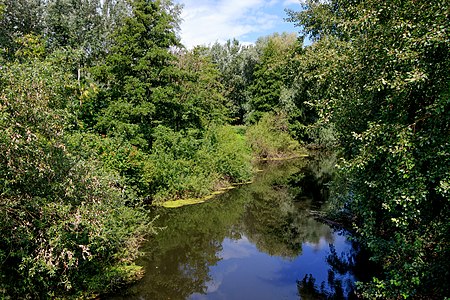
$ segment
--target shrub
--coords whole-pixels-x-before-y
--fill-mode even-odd
[[[269,159],[292,156],[298,154],[301,149],[299,143],[291,137],[288,131],[288,124],[286,116],[282,114],[277,114],[267,113],[261,118],[259,122],[251,126],[247,129],[246,136],[255,156],[258,158],[265,158]]]
[[[212,144],[212,151],[209,152],[209,159],[222,180],[228,181],[232,183],[237,183],[250,180],[252,176],[251,155],[251,150],[247,143],[245,136],[239,133],[241,128],[237,127],[227,126],[220,126],[211,129],[206,135],[205,140]]]
[[[247,181],[252,177],[249,150],[242,136],[238,135],[230,126],[213,126],[204,131],[190,130],[182,132],[176,132],[160,125],[155,131],[155,140],[150,158],[153,167],[150,182],[151,190],[154,194],[154,198],[157,202],[173,198],[181,198],[201,196],[211,192],[217,185]]]
[[[98,162],[73,151],[66,142],[66,133],[68,110],[68,102],[76,100],[70,75],[45,61],[31,60],[26,63],[15,63],[4,65],[0,70],[0,259],[0,298],[43,298],[60,297],[70,294],[90,294],[102,292],[112,287],[110,283],[125,282],[140,272],[132,263],[138,254],[138,246],[150,226],[147,215],[143,212],[125,205],[126,200],[115,186],[121,179],[110,172],[106,172]]]
[[[101,162],[103,167],[106,169],[119,174],[121,178],[120,186],[123,192],[132,195],[132,197],[142,197],[148,194],[150,189],[148,179],[152,171],[152,166],[149,155],[130,143],[129,141],[119,137],[103,137],[96,134],[75,132],[70,134],[67,138],[70,149],[80,155],[85,159],[95,159]]]

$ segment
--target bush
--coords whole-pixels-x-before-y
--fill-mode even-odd
[[[0,70],[0,167],[0,260],[2,264],[0,271],[0,298],[42,298],[59,297],[71,294],[85,295],[103,292],[112,287],[112,283],[124,282],[139,274],[139,268],[134,266],[132,262],[138,254],[138,246],[150,227],[147,215],[138,209],[127,207],[121,191],[115,187],[120,178],[110,172],[105,172],[98,162],[73,151],[68,147],[65,130],[70,113],[67,108],[70,101],[76,101],[75,94],[70,75],[45,61],[35,59],[25,63],[15,63],[4,65]]]
[[[312,142],[310,146],[320,147],[330,149],[335,148],[338,144],[338,140],[336,131],[333,124],[326,124],[319,122],[315,122],[317,123],[311,125],[306,128],[306,132],[309,138]]]
[[[288,131],[288,124],[286,116],[282,114],[278,114],[266,113],[257,124],[250,126],[247,130],[246,136],[255,156],[258,158],[269,159],[294,156],[298,154],[301,150],[300,144],[291,137]]]
[[[124,193],[131,194],[130,197],[143,197],[148,195],[150,189],[148,180],[152,171],[152,164],[150,160],[149,155],[133,145],[128,141],[119,137],[103,137],[96,134],[88,133],[81,133],[78,132],[70,134],[67,139],[70,149],[80,155],[85,159],[96,159],[101,161],[103,168],[119,174],[121,178],[120,187]]]
[[[124,194],[132,194],[128,198],[129,203],[143,203],[137,198],[147,198],[157,202],[173,199],[202,196],[207,194],[221,186],[247,181],[252,177],[251,153],[244,136],[240,134],[231,126],[211,126],[205,131],[192,129],[178,132],[163,126],[158,126],[153,136],[154,141],[151,152],[147,154],[124,139],[113,137],[102,137],[94,134],[80,133],[74,133],[70,135],[70,149],[82,155],[84,159],[91,159],[98,158],[102,163],[103,167],[120,175],[123,180],[115,184],[121,188]]]
[[[251,154],[251,150],[247,143],[245,136],[241,133],[239,127],[225,126],[216,127],[207,132],[205,139],[213,147],[205,158],[213,163],[216,171],[221,176],[221,180],[225,180],[233,183],[237,183],[247,181],[252,177]]]
[[[153,166],[150,187],[157,202],[174,198],[181,198],[202,196],[209,193],[219,185],[242,182],[250,179],[252,172],[250,161],[250,153],[243,137],[239,135],[229,126],[212,126],[204,132],[193,130],[182,132],[176,132],[160,125],[155,131],[155,140],[150,158]]]

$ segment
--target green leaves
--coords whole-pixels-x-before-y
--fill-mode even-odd
[[[301,148],[298,142],[291,137],[288,131],[288,123],[287,116],[282,114],[277,114],[265,113],[260,121],[253,125],[248,127],[246,134],[246,136],[255,156],[262,159],[274,159],[282,157],[288,157],[300,155]]]
[[[36,298],[60,297],[66,295],[86,295],[105,291],[111,281],[127,281],[131,271],[126,269],[137,256],[139,242],[150,228],[147,215],[140,210],[131,208],[125,205],[128,200],[117,187],[120,179],[110,172],[105,172],[98,160],[76,151],[68,143],[68,131],[76,113],[73,109],[79,101],[76,80],[57,63],[55,57],[44,58],[35,52],[41,45],[37,37],[25,36],[20,61],[5,63],[0,70],[0,255],[2,259],[0,273],[0,297],[11,298],[23,297]],[[96,278],[100,274],[107,277]],[[119,265],[124,268],[117,271]]]
[[[146,150],[150,146],[153,128],[159,123],[169,124],[178,123],[174,115],[179,114],[177,92],[178,87],[176,81],[181,76],[179,71],[175,66],[176,56],[169,50],[180,45],[175,32],[177,25],[176,5],[169,1],[151,1],[137,0],[131,2],[132,11],[123,21],[123,26],[119,27],[113,35],[114,42],[106,58],[105,64],[94,67],[92,71],[104,86],[103,91],[97,94],[97,99],[91,102],[101,111],[94,112],[96,118],[94,128],[103,134],[116,137],[121,137],[132,142],[134,145]]]
[[[226,186],[232,183],[240,183],[248,181],[252,175],[250,151],[243,136],[238,135],[232,127],[228,126],[211,126],[204,132],[193,130],[185,132],[175,132],[165,127],[159,126],[155,132],[155,140],[150,158],[152,162],[152,174],[149,178],[154,199],[158,202],[180,198],[203,196],[213,191],[218,186]]]
[[[332,122],[339,135],[346,159],[341,162],[341,172],[345,201],[342,205],[350,209],[356,218],[355,226],[362,240],[372,252],[374,257],[385,269],[385,276],[365,285],[364,296],[387,298],[432,297],[448,295],[448,285],[440,279],[448,274],[444,269],[449,268],[448,251],[440,251],[449,242],[447,213],[450,205],[446,188],[439,188],[443,178],[448,178],[450,164],[449,155],[449,137],[448,92],[450,80],[450,45],[448,39],[443,38],[443,28],[449,28],[448,3],[440,1],[358,1],[337,0],[324,2],[307,1],[304,12],[290,13],[292,21],[298,22],[306,34],[312,35],[317,42],[306,50],[306,55],[317,59],[305,65],[316,67],[303,75],[307,80],[314,73],[314,84],[322,89],[308,89],[308,95],[314,102],[324,123]],[[301,58],[300,63],[308,62]]]
[[[260,52],[253,74],[254,79],[249,87],[249,99],[246,105],[247,114],[246,115],[246,122],[253,123],[259,120],[264,113],[276,111],[282,109],[282,104],[280,100],[283,88],[290,85],[289,79],[289,69],[288,65],[297,47],[297,39],[295,35],[291,35],[285,34],[281,35],[275,34],[275,35],[259,39],[256,45],[256,50]]]

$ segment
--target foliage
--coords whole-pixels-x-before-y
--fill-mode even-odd
[[[158,202],[182,198],[206,195],[220,186],[248,181],[251,177],[252,172],[250,151],[244,137],[236,132],[232,126],[211,126],[206,131],[190,130],[183,132],[178,132],[163,126],[159,126],[155,130],[153,147],[151,153],[146,153],[123,139],[103,137],[93,134],[70,134],[68,146],[75,151],[83,153],[85,159],[99,159],[105,168],[118,173],[123,179],[118,186],[130,197],[126,203],[136,205],[140,202],[133,198],[137,196],[145,200]]]
[[[167,200],[171,198],[183,198],[191,196],[200,196],[209,193],[220,185],[226,185],[230,183],[238,183],[247,181],[251,178],[252,170],[250,163],[250,153],[242,136],[238,135],[231,126],[224,126],[212,127],[204,133],[194,130],[184,132],[175,132],[168,128],[160,126],[155,133],[155,141],[150,158],[153,164],[153,172],[150,179],[152,188],[152,193],[156,201]]]
[[[67,145],[71,151],[78,153],[85,159],[95,159],[100,161],[103,167],[116,173],[121,176],[121,182],[116,185],[122,189],[122,193],[127,194],[130,202],[129,204],[136,202],[135,197],[141,198],[145,198],[149,191],[149,183],[147,178],[151,172],[151,162],[148,154],[134,146],[127,140],[116,138],[103,137],[96,134],[75,132],[67,136]],[[136,204],[140,204],[138,200]]]
[[[326,37],[305,48],[298,52],[291,61],[291,77],[292,85],[290,91],[290,100],[288,105],[284,104],[284,110],[289,113],[289,117],[290,129],[294,136],[298,139],[321,146],[332,147],[335,143],[340,131],[334,130],[334,125],[330,123],[331,106],[326,104],[334,103],[332,101],[326,102],[321,100],[334,98],[336,93],[340,93],[343,91],[330,88],[338,85],[346,69],[342,67],[342,63],[347,57],[347,44],[333,37]],[[353,119],[347,121],[352,123]]]
[[[138,254],[138,247],[144,234],[151,229],[148,218],[142,211],[125,206],[125,200],[114,186],[120,178],[104,171],[96,161],[81,158],[77,153],[68,150],[65,129],[70,118],[69,103],[76,100],[76,85],[70,74],[52,64],[50,60],[28,57],[26,62],[6,63],[0,70],[0,236],[0,292],[1,297],[42,298],[58,297],[70,294],[89,294],[101,292],[112,288],[111,283],[125,282],[139,273],[139,268],[133,266],[132,262]]]
[[[174,64],[175,56],[170,52],[170,48],[180,44],[174,30],[177,26],[177,14],[171,14],[171,10],[176,8],[168,1],[153,1],[137,0],[131,2],[132,14],[123,20],[123,26],[119,27],[113,35],[114,42],[104,64],[97,66],[91,70],[97,80],[105,84],[105,89],[98,93],[94,100],[98,105],[89,105],[99,111],[90,112],[97,116],[97,122],[94,126],[95,130],[103,134],[123,138],[130,141],[134,145],[144,148],[151,146],[152,131],[156,123],[161,122],[165,124],[171,121],[179,111],[179,106],[172,100],[176,94],[175,87],[171,85],[172,79],[176,74]]]
[[[212,147],[210,151],[210,158],[213,162],[218,173],[222,175],[222,180],[232,183],[238,183],[247,182],[251,179],[253,169],[251,165],[251,150],[244,135],[240,133],[239,128],[228,126],[224,126],[215,128],[207,133],[206,139],[208,140]]]
[[[13,57],[18,47],[15,40],[22,35],[33,34],[39,34],[43,27],[42,20],[42,10],[43,8],[39,1],[35,0],[2,0],[0,3],[0,46],[2,50],[1,54],[7,57]]]
[[[85,61],[88,65],[98,60],[106,54],[105,50],[109,49],[112,43],[110,33],[122,25],[123,18],[128,14],[129,8],[129,4],[124,0],[107,1],[95,0],[88,1],[84,0],[73,1],[63,0],[51,0],[46,2],[43,8],[45,12],[42,17],[45,27],[45,35],[50,49],[55,50],[62,47],[68,47],[82,50]]]
[[[232,122],[236,124],[252,124],[259,120],[264,113],[271,112],[283,112],[289,116],[289,125],[291,132],[295,134],[297,139],[304,139],[307,135],[305,131],[306,126],[317,121],[315,107],[306,102],[305,92],[315,81],[310,79],[307,83],[303,81],[303,72],[308,72],[307,67],[299,69],[303,62],[308,60],[302,58],[304,50],[300,47],[302,41],[293,34],[276,34],[259,38],[254,46],[243,46],[236,40],[230,40],[222,45],[217,43],[210,47],[208,52],[220,72],[220,80],[224,88],[224,95],[232,104]],[[314,59],[310,56],[309,61]]]
[[[13,59],[17,50],[20,49],[20,45],[16,43],[17,39],[25,35],[32,35],[41,36],[45,42],[48,53],[64,49],[69,52],[77,52],[77,63],[75,68],[70,71],[76,72],[80,81],[83,68],[91,66],[101,60],[106,54],[112,43],[110,33],[120,27],[122,20],[129,10],[129,6],[125,0],[106,1],[96,0],[80,0],[76,1],[60,0],[41,1],[37,0],[4,0],[4,10],[0,22],[0,42],[7,58]]]
[[[176,123],[175,129],[186,128],[198,128],[200,129],[208,127],[211,123],[218,123],[222,124],[226,121],[229,114],[230,101],[224,95],[224,88],[219,79],[220,75],[218,68],[212,63],[211,58],[207,52],[207,48],[203,47],[197,47],[192,50],[180,53],[177,60],[177,65],[180,69],[183,79],[179,84],[179,92],[177,95],[177,103],[180,107],[179,116],[169,122],[171,127]]]
[[[257,42],[255,47],[259,55],[259,59],[255,66],[253,75],[254,79],[249,87],[250,96],[249,100],[246,104],[246,122],[253,123],[258,121],[265,112],[272,112],[283,107],[281,101],[283,87],[289,86],[289,70],[288,65],[295,52],[297,45],[297,37],[293,34],[283,34],[281,35],[275,34],[264,38],[260,38]],[[286,96],[284,100],[288,100]]]
[[[276,158],[294,156],[298,155],[301,150],[298,142],[293,139],[289,133],[287,119],[285,115],[281,114],[271,114],[267,113],[262,117],[260,121],[253,125],[248,127],[246,135],[248,142],[257,158],[271,159]]]
[[[237,40],[229,41],[223,45],[216,43],[209,50],[210,55],[220,72],[220,80],[224,88],[224,95],[232,104],[231,110],[233,118],[232,122],[236,124],[252,124],[258,121],[266,112],[281,112],[288,116],[289,129],[294,138],[305,140],[311,135],[324,135],[319,129],[309,130],[308,125],[316,123],[317,119],[316,107],[312,105],[312,101],[308,101],[309,92],[316,81],[311,71],[314,60],[313,55],[304,55],[304,51],[300,46],[301,40],[293,34],[282,33],[259,38],[256,45],[244,47]]]
[[[449,252],[449,204],[448,183],[450,162],[449,127],[450,46],[448,37],[449,19],[449,4],[441,1],[359,1],[334,0],[326,2],[307,1],[303,12],[291,12],[291,19],[303,27],[304,32],[313,36],[318,42],[309,50],[319,56],[318,80],[323,83],[324,91],[317,93],[316,104],[323,122],[332,122],[344,147],[345,158],[341,164],[341,204],[355,216],[355,227],[361,239],[373,254],[373,259],[384,266],[385,276],[363,285],[364,295],[369,298],[436,298],[448,297],[450,293],[446,280],[450,267]]]
[[[216,65],[220,73],[220,81],[224,89],[223,96],[233,104],[231,110],[233,124],[244,124],[245,106],[250,96],[249,89],[250,85],[254,77],[254,69],[258,59],[258,54],[255,47],[251,46],[243,46],[236,39],[229,40],[224,44],[216,43],[208,49],[213,63]]]

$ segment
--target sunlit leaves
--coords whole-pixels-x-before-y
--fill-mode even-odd
[[[448,242],[448,215],[449,204],[446,186],[450,164],[448,99],[450,58],[450,46],[448,38],[449,18],[449,4],[444,1],[382,1],[376,0],[362,1],[337,0],[333,1],[306,1],[306,10],[298,13],[291,12],[291,18],[302,26],[305,33],[313,36],[318,42],[310,47],[306,53],[316,54],[320,65],[317,80],[324,83],[320,91],[312,93],[323,121],[332,121],[339,134],[347,159],[342,162],[342,174],[346,179],[347,190],[346,207],[351,207],[356,219],[356,227],[363,240],[373,252],[374,258],[386,268],[386,279],[376,279],[366,286],[366,297],[390,298],[448,294],[447,284],[439,279],[448,275],[443,270],[449,266],[448,251],[442,250]],[[330,39],[330,35],[338,42],[324,49],[318,48]],[[339,54],[326,58],[323,53],[332,51]],[[330,72],[327,65],[333,66]]]
[[[5,63],[0,69],[0,253],[2,259],[0,273],[0,298],[50,298],[73,294],[86,295],[107,289],[110,282],[126,281],[130,275],[139,273],[138,269],[130,270],[129,266],[138,254],[138,246],[143,236],[150,228],[147,217],[139,210],[125,206],[126,199],[116,187],[121,178],[110,172],[105,172],[101,163],[90,157],[82,158],[84,154],[72,150],[67,141],[69,137],[68,130],[74,117],[74,103],[78,103],[78,85],[74,77],[58,64],[56,57],[42,58],[41,43],[38,37],[27,35],[19,42],[22,46],[18,55],[18,61]]]

